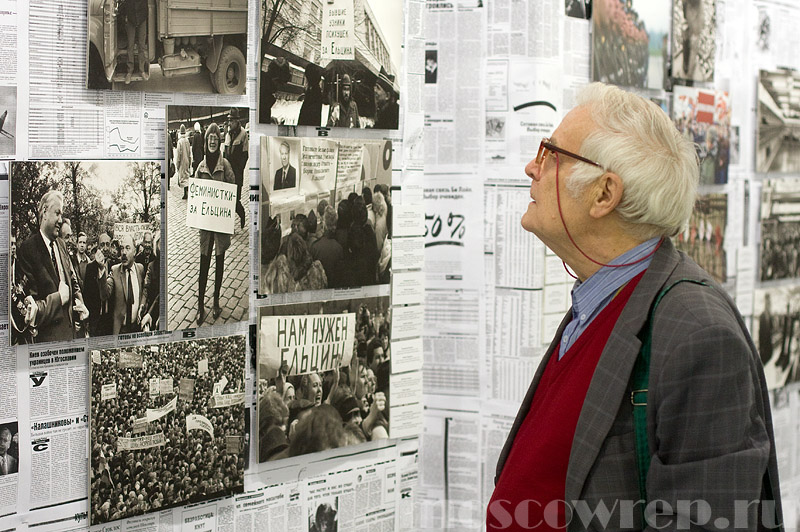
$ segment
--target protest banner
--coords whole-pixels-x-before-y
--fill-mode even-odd
[[[147,449],[159,446],[166,445],[166,440],[164,434],[160,432],[161,433],[135,437],[121,437],[117,438],[117,451],[130,450],[128,451]]]
[[[223,376],[219,381],[215,383],[212,391],[212,395],[222,395],[224,389],[228,382],[227,376]]]
[[[321,52],[322,58],[326,60],[353,60],[355,57],[354,0],[328,0],[323,5]]]
[[[242,443],[243,439],[242,436],[226,436],[226,452],[229,454],[237,454],[241,451],[242,447]]]
[[[322,194],[328,192],[336,187],[337,153],[339,144],[323,139],[303,139],[300,159],[302,179],[300,183],[301,191],[306,195]]]
[[[267,367],[268,375],[260,375],[260,378],[271,378],[277,375],[278,369],[285,363],[289,368],[289,375],[300,375],[315,372],[322,372],[349,365],[352,356],[355,325],[355,313],[338,313],[332,314],[289,316],[266,316],[262,318],[259,344],[260,358]]]
[[[119,355],[118,367],[123,368],[142,368],[143,360],[142,354],[134,352],[126,351],[121,351]]]
[[[198,362],[198,375],[204,375],[208,373],[208,359],[206,358],[207,359],[203,359]]]
[[[148,420],[146,416],[141,418],[138,418],[134,420],[131,431],[134,435],[138,433],[146,432],[148,424]]]
[[[210,421],[205,417],[201,415],[195,414],[191,414],[186,416],[186,422],[187,432],[193,430],[202,430],[206,432],[213,438],[214,436],[214,432],[213,427]]]
[[[160,391],[160,378],[154,377],[149,380],[149,395],[151,398],[159,395]]]
[[[234,234],[235,210],[236,206],[237,188],[235,184],[205,179],[197,179],[191,178],[189,182],[188,195],[188,204],[186,214],[186,225],[189,227],[230,234]]]
[[[91,351],[91,360],[93,364],[100,364],[101,362],[101,355],[99,350],[95,350]]]
[[[210,408],[221,408],[244,403],[244,392],[240,392],[238,393],[219,395],[214,395],[209,399],[208,406]]]
[[[160,395],[166,395],[174,393],[174,388],[172,376],[168,378],[164,378],[160,379],[159,390]]]
[[[148,423],[155,421],[159,419],[169,413],[176,410],[177,402],[178,397],[174,397],[170,402],[163,406],[155,409],[146,409],[146,418]]]
[[[114,225],[114,238],[121,242],[123,237],[128,235],[132,235],[135,245],[141,243],[145,232],[152,231],[151,225],[148,223],[138,223],[116,222]]]
[[[117,387],[115,382],[110,384],[106,384],[102,385],[101,392],[101,402],[109,399],[113,399],[117,398]]]
[[[336,189],[357,187],[361,182],[364,159],[365,145],[363,141],[349,141],[343,140],[338,142],[337,161],[337,170]]]
[[[190,378],[181,378],[179,385],[179,398],[180,400],[189,402],[193,400],[195,383],[195,380]]]

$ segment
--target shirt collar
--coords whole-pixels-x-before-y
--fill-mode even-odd
[[[648,267],[652,259],[652,253],[660,241],[658,236],[642,243],[611,260],[610,265],[629,263],[648,257],[638,262],[619,267],[604,266],[584,281],[577,280],[573,286],[571,293],[572,297],[573,317],[593,313],[601,303],[605,301],[615,292],[629,281]]]
[[[52,240],[47,237],[44,232],[40,229],[40,233],[49,252],[51,242],[55,242],[55,240]]]

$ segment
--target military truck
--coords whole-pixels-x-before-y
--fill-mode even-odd
[[[248,0],[146,0],[148,7],[147,42],[148,53],[147,64],[158,64],[163,75],[168,78],[208,71],[211,82],[217,92],[223,94],[244,94],[246,82],[247,13]],[[111,88],[111,83],[126,81],[128,53],[125,19],[119,12],[120,3],[130,0],[89,0],[89,14],[88,87],[95,89]],[[130,80],[144,80],[144,75],[136,70]]]

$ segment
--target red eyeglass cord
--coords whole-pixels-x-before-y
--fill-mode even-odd
[[[560,160],[558,152],[554,152],[556,159],[556,183],[557,203],[559,215],[566,233],[570,241],[573,245],[585,258],[593,263],[602,267],[623,267],[633,265],[643,261],[653,256],[660,247],[663,242],[663,237],[658,243],[652,252],[634,261],[614,265],[600,262],[587,255],[577,244],[568,229],[565,222],[560,202],[559,175]],[[569,276],[577,280],[577,276],[570,272],[566,264],[562,258],[562,265]]]

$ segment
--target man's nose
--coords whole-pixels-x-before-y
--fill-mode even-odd
[[[540,176],[539,172],[540,170],[540,165],[537,163],[535,157],[526,165],[525,170],[526,175],[530,178],[535,181],[540,181]]]

